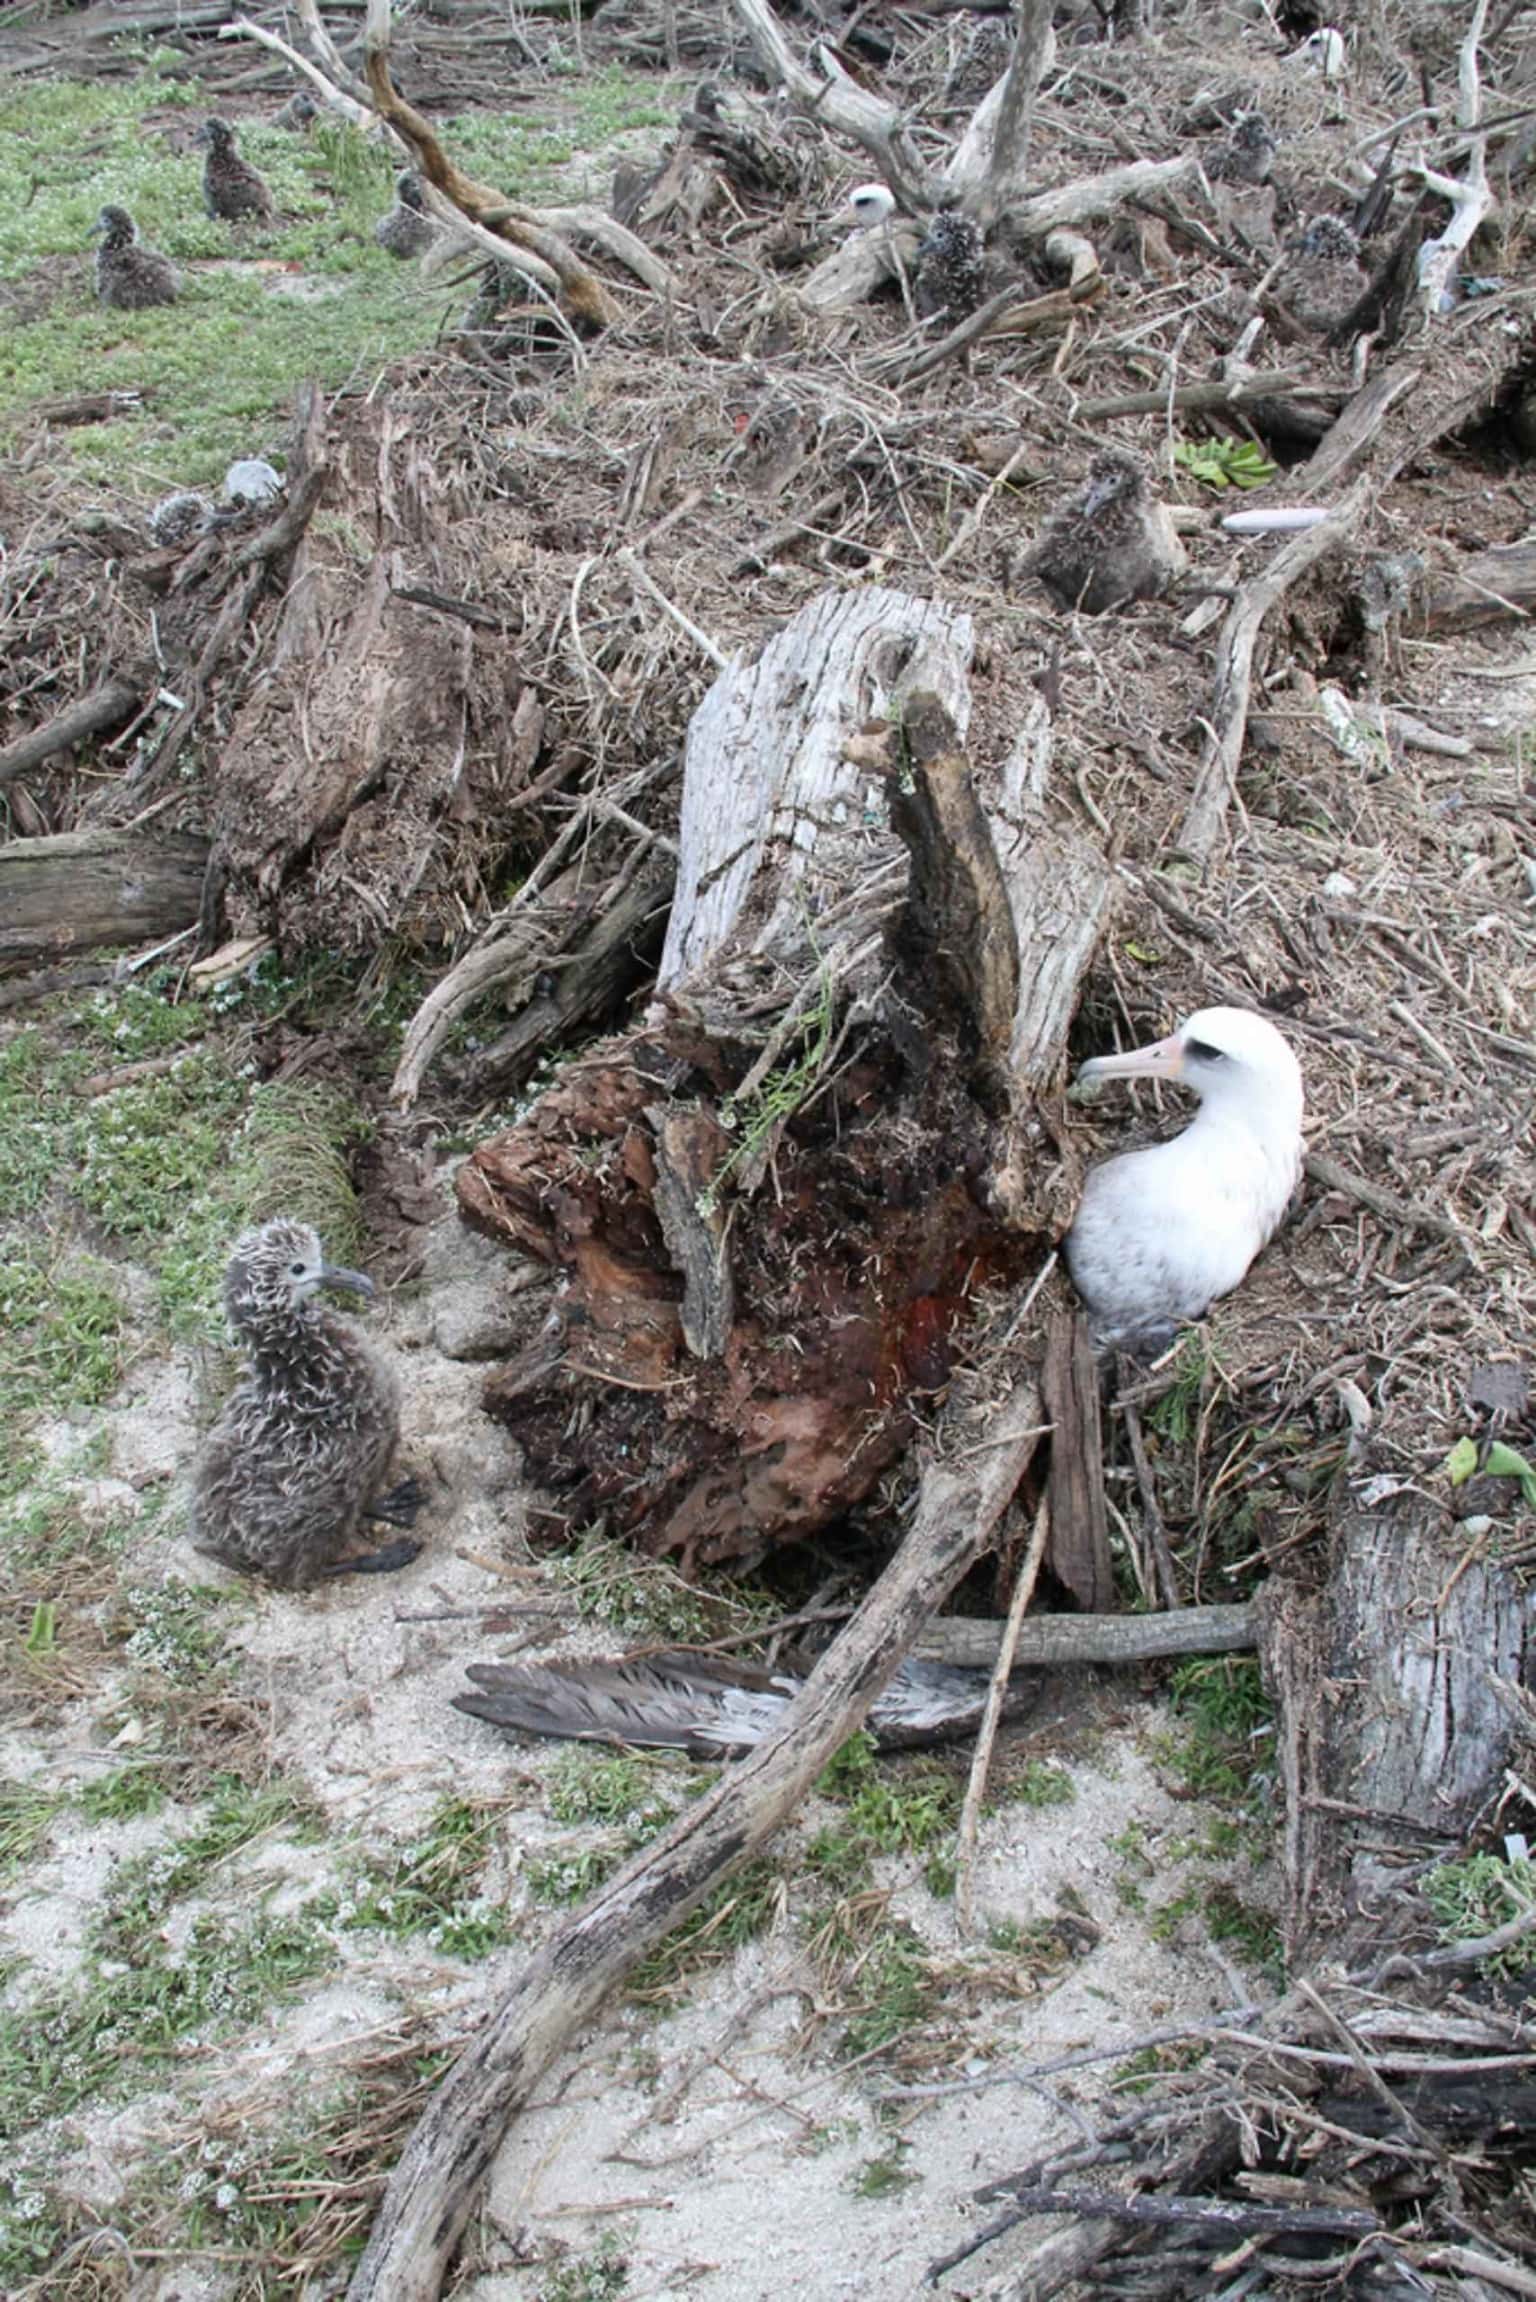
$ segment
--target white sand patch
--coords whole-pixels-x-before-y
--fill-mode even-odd
[[[926,2267],[997,2211],[972,2202],[975,2187],[1072,2138],[1070,2102],[1093,2102],[1115,2061],[1032,2088],[1013,2083],[880,2105],[888,2079],[836,2067],[825,2045],[799,2050],[805,2017],[821,1994],[793,1919],[693,1991],[688,2006],[657,2024],[635,2010],[614,2012],[561,2058],[512,2127],[493,2167],[488,2211],[510,2259],[469,2282],[465,2302],[529,2302],[560,2246],[588,2255],[607,2231],[621,2234],[634,2293],[709,2302],[819,2302],[916,2294]],[[1129,1731],[1111,1738],[1093,1767],[1074,1766],[1075,1802],[1043,1811],[1011,1804],[984,1824],[978,1880],[978,1934],[989,1921],[1050,1918],[1070,1893],[1104,1931],[1099,1946],[1025,1998],[993,1994],[957,2013],[955,2060],[936,2080],[986,2077],[1081,2052],[1133,2047],[1152,2027],[1204,2017],[1232,2003],[1232,1976],[1223,1959],[1156,1941],[1146,1916],[1126,1909],[1117,1888],[1124,1872],[1109,1843],[1135,1825],[1148,1852],[1197,1828],[1202,1810],[1168,1796]],[[890,1907],[964,1976],[954,1911],[905,1874]],[[908,2185],[880,2198],[855,2194],[860,2173],[902,2141]],[[654,2054],[660,2077],[649,2085],[635,2071]],[[887,1882],[911,1867],[886,1864]]]

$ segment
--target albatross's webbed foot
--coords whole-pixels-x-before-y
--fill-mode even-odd
[[[412,1526],[418,1513],[428,1499],[426,1489],[413,1475],[408,1475],[383,1494],[373,1499],[365,1508],[364,1517],[408,1528]]]
[[[419,1554],[424,1545],[407,1536],[371,1552],[352,1556],[337,1562],[324,1570],[326,1578],[335,1578],[348,1574],[376,1574],[396,1571],[410,1564]]]

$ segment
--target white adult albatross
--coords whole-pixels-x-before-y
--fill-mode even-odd
[[[1279,1224],[1300,1175],[1303,1089],[1297,1058],[1269,1021],[1239,1008],[1200,1010],[1163,1041],[1125,1054],[1088,1060],[1078,1073],[1081,1081],[1144,1076],[1177,1080],[1200,1097],[1200,1109],[1187,1129],[1167,1142],[1112,1158],[1090,1171],[1076,1218],[1063,1245],[1069,1269],[1101,1341],[1151,1339],[1203,1314],[1212,1301],[1235,1288]]]

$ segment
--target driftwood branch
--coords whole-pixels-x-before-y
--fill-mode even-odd
[[[1465,630],[1502,622],[1527,620],[1536,609],[1536,541],[1491,547],[1467,558],[1455,575],[1432,590],[1419,616],[1409,618],[1411,626],[1432,634]]]
[[[249,40],[276,54],[306,79],[326,106],[366,134],[384,135],[403,153],[410,149],[366,106],[330,79],[288,42],[272,31],[241,16],[219,27],[218,36],[221,40]]]
[[[1453,214],[1444,232],[1423,244],[1418,257],[1419,288],[1423,312],[1432,319],[1444,310],[1460,260],[1493,205],[1487,174],[1487,135],[1474,132],[1469,138],[1466,175],[1458,180],[1426,168],[1423,179],[1427,189],[1450,202]],[[1482,113],[1478,51],[1486,28],[1488,0],[1476,0],[1469,28],[1462,43],[1458,64],[1458,125],[1472,132],[1479,129]]]
[[[369,94],[380,117],[407,143],[425,180],[473,224],[489,231],[506,244],[505,262],[516,263],[520,254],[534,257],[555,276],[566,307],[574,317],[599,330],[616,324],[620,310],[599,278],[580,262],[566,242],[532,212],[513,206],[491,188],[474,182],[450,159],[430,124],[394,89],[389,66],[392,0],[368,0],[363,48]]]
[[[139,707],[145,694],[142,682],[118,678],[108,682],[0,750],[0,786],[42,764],[54,754],[72,748],[107,729],[123,724]]]
[[[1179,845],[1195,859],[1206,863],[1222,832],[1233,795],[1244,742],[1255,651],[1264,620],[1303,574],[1347,539],[1357,518],[1375,496],[1374,482],[1362,478],[1325,522],[1298,534],[1276,552],[1264,572],[1241,587],[1228,614],[1219,643],[1211,720],[1190,803],[1179,834]]]
[[[1257,1646],[1260,1616],[1250,1603],[1192,1607],[1144,1615],[1042,1615],[1026,1619],[1019,1629],[1014,1658],[1014,1669],[1095,1664],[1130,1665],[1177,1656],[1245,1651]],[[996,1661],[1005,1627],[1001,1622],[955,1617],[931,1624],[914,1649],[920,1658],[966,1668],[989,1669]]]
[[[980,1817],[990,1761],[1014,1663],[1024,1615],[1033,1596],[1049,1538],[1050,1512],[1048,1495],[1038,1504],[1028,1549],[1020,1565],[991,1678],[959,1820],[956,1843],[956,1918],[962,1937],[973,1929],[974,1875]]]
[[[1035,102],[1040,82],[1054,47],[1051,0],[1020,0],[1016,21],[1015,42],[998,105],[995,130],[984,176],[987,205],[994,210],[1005,202],[1011,189],[1025,180]]]
[[[896,195],[916,207],[933,207],[937,195],[920,160],[908,140],[902,115],[892,105],[859,86],[843,69],[828,47],[817,47],[818,76],[799,61],[766,0],[733,0],[734,10],[752,42],[766,75],[785,89],[798,109],[825,125],[847,135],[871,154]]]
[[[447,2268],[510,2118],[566,2039],[633,1967],[786,1820],[809,1784],[861,1719],[933,1611],[980,1552],[1006,1509],[1038,1440],[1041,1402],[1026,1382],[990,1422],[988,1448],[966,1467],[930,1466],[923,1478],[912,1524],[892,1563],[825,1656],[776,1731],[569,1918],[531,1960],[480,2035],[454,2065],[407,2144],[349,2288],[350,2302],[436,2302]]]

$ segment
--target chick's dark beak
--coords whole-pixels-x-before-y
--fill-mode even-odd
[[[321,1269],[321,1283],[325,1286],[347,1290],[369,1298],[373,1297],[376,1291],[373,1282],[366,1275],[348,1268],[323,1263]]]

